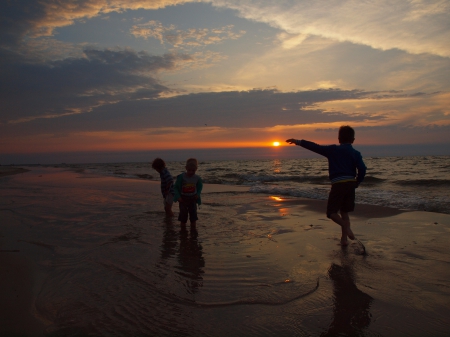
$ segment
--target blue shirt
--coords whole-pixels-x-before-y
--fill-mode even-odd
[[[332,183],[348,181],[356,181],[358,185],[363,181],[366,173],[366,167],[359,152],[353,148],[351,144],[346,143],[338,145],[321,145],[305,140],[295,140],[295,144],[303,147],[318,154],[325,156],[328,160],[329,177]]]

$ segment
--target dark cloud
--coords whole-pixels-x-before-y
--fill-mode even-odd
[[[369,98],[373,93],[356,90],[317,90],[285,93],[273,90],[258,90],[192,94],[162,99],[121,102],[112,106],[101,106],[90,117],[91,125],[100,125],[107,130],[115,130],[126,125],[132,129],[163,127],[197,127],[206,125],[212,127],[270,127],[278,125],[285,125],[304,124],[345,120],[359,120],[380,119],[384,118],[336,111],[328,112],[316,107],[317,104],[328,101]]]
[[[18,45],[26,34],[35,27],[36,23],[45,16],[45,8],[39,2],[33,1],[23,1],[5,0],[0,2],[0,45],[4,47],[8,46],[13,47]]]
[[[158,97],[161,93],[171,91],[159,82],[154,76],[158,71],[175,68],[178,62],[185,61],[191,57],[184,55],[168,54],[161,56],[152,56],[145,52],[137,52],[130,50],[98,50],[90,49],[85,51],[85,58],[68,58],[63,60],[33,63],[12,52],[3,50],[0,54],[0,98],[2,102],[0,109],[1,118],[0,122],[5,123],[20,120],[71,114],[89,111],[99,105],[126,100],[149,99]]]
[[[351,99],[364,99],[369,98],[376,93],[357,90],[349,90],[328,89],[286,93],[279,92],[275,90],[256,90],[240,92],[230,92],[191,94],[169,98],[150,99],[142,100],[131,99],[112,104],[100,106],[85,114],[78,114],[56,118],[43,118],[24,123],[9,124],[6,133],[14,133],[14,130],[29,134],[45,133],[50,134],[70,132],[119,131],[131,131],[163,127],[197,127],[256,128],[270,127],[278,125],[288,125],[344,121],[356,121],[382,119],[384,117],[336,111],[328,112],[314,106],[322,102]]]

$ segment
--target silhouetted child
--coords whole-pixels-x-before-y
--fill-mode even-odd
[[[195,174],[199,164],[195,158],[191,158],[187,160],[185,168],[187,171],[178,175],[175,184],[175,193],[174,202],[179,201],[179,209],[180,211],[178,219],[181,223],[181,227],[185,227],[189,216],[192,231],[196,229],[196,221],[198,220],[197,211],[197,204],[201,206],[201,193],[203,186],[202,180],[199,176]]]
[[[155,158],[152,164],[152,168],[156,170],[160,174],[161,182],[161,192],[164,199],[164,207],[166,214],[171,217],[174,215],[172,211],[172,207],[174,200],[174,193],[175,195],[174,189],[173,178],[168,170],[164,161],[160,158]]]
[[[341,244],[344,246],[348,245],[347,237],[354,241],[355,238],[350,225],[350,219],[348,213],[354,210],[355,202],[355,190],[364,179],[366,172],[366,167],[362,159],[361,153],[352,148],[355,134],[354,129],[349,126],[340,126],[338,137],[340,145],[329,145],[325,146],[304,140],[288,139],[286,142],[300,146],[324,156],[327,157],[329,166],[329,177],[332,184],[328,199],[327,210],[327,217],[331,219],[340,226],[342,231]]]

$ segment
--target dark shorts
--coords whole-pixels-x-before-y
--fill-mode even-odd
[[[356,182],[351,181],[345,182],[332,184],[331,189],[328,200],[327,207],[327,216],[329,219],[330,214],[337,213],[340,211],[345,212],[353,212],[355,205],[355,194]]]
[[[191,222],[199,220],[198,219],[197,212],[197,206],[196,199],[183,196],[182,199],[183,197],[184,202],[179,202],[179,211],[178,221],[185,223],[187,222],[189,215],[189,219]]]

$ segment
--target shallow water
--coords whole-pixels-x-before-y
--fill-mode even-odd
[[[375,157],[363,158],[368,169],[366,179],[357,190],[357,202],[362,204],[375,205],[405,209],[438,212],[450,214],[450,198],[448,193],[450,186],[450,156],[422,156],[418,157]],[[206,183],[240,185],[252,186],[250,192],[287,196],[301,197],[324,200],[328,197],[329,185],[327,160],[323,157],[310,159],[207,161],[200,161],[198,173]],[[98,174],[126,178],[138,178],[146,180],[159,180],[159,176],[151,167],[150,163],[106,163],[108,164],[59,165],[77,170],[84,170]],[[167,166],[174,177],[184,170],[185,162],[168,162]]]
[[[443,336],[450,331],[446,318],[449,313],[448,258],[444,251],[435,252],[430,262],[430,245],[424,241],[435,239],[433,250],[443,247],[448,227],[435,227],[436,233],[423,239],[405,237],[403,241],[368,240],[363,234],[356,233],[365,243],[370,255],[364,257],[360,246],[356,242],[344,251],[337,244],[337,229],[321,214],[314,213],[314,221],[304,222],[312,213],[306,206],[261,194],[231,192],[204,194],[204,204],[199,211],[198,232],[182,231],[176,219],[165,219],[159,188],[149,181],[94,176],[55,169],[36,168],[24,175],[1,178],[1,213],[10,220],[2,230],[10,234],[1,240],[3,249],[17,249],[34,257],[38,272],[36,288],[36,314],[48,324],[47,333],[53,336],[102,335],[127,336],[134,335],[199,336],[294,335],[307,336],[344,334],[365,336],[396,335],[401,327],[404,336],[427,331]],[[392,315],[396,312],[409,315],[394,323]],[[437,277],[427,269],[432,264],[441,274]],[[371,226],[383,226],[383,219],[373,220]]]

